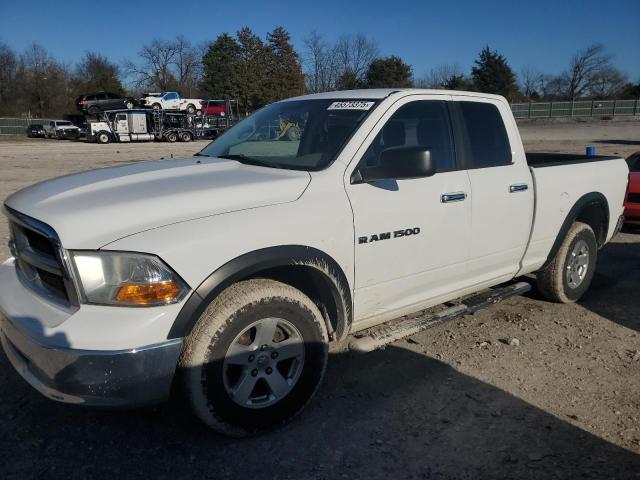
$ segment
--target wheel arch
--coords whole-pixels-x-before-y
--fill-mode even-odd
[[[599,192],[590,192],[579,198],[568,213],[562,225],[545,263],[542,268],[546,267],[553,259],[557,253],[572,224],[576,221],[578,221],[588,224],[593,230],[595,234],[597,243],[599,248],[605,244],[608,234],[610,218],[610,212],[608,202],[605,196]]]
[[[168,335],[169,339],[187,336],[208,304],[229,286],[240,281],[252,278],[268,278],[286,283],[300,290],[312,299],[323,315],[331,338],[339,340],[347,336],[352,320],[352,306],[351,291],[344,271],[331,256],[315,248],[299,245],[286,245],[256,250],[242,255],[226,263],[210,275],[194,290],[176,318]]]

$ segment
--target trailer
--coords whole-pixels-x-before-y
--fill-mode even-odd
[[[88,141],[104,144],[112,142],[120,142],[163,141],[174,142],[179,141],[188,142],[193,140],[196,136],[194,116],[183,112],[170,113],[159,110],[140,110],[115,110],[102,112],[98,120],[88,122],[87,137]]]
[[[205,101],[205,105],[209,104],[206,102],[215,102],[220,104],[224,104],[224,108],[217,111],[207,108],[203,108],[202,113],[193,118],[193,122],[196,138],[201,139],[206,139],[210,140],[216,138],[230,128],[240,121],[241,117],[237,100],[216,100],[214,101]]]

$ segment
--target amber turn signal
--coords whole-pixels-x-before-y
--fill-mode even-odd
[[[115,300],[119,302],[137,305],[147,305],[152,304],[167,303],[173,300],[181,294],[181,287],[176,283],[172,281],[166,282],[151,284],[124,284],[119,287],[115,296]]]

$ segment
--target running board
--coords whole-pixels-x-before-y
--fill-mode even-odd
[[[531,290],[531,284],[524,282],[519,282],[512,285],[492,290],[467,298],[460,304],[434,314],[422,317],[408,319],[388,325],[377,326],[374,333],[356,338],[349,343],[350,350],[361,353],[367,353],[391,343],[415,334],[430,327],[465,315],[472,314],[481,309],[492,305],[508,298],[525,293]]]

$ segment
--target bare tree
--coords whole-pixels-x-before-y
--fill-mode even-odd
[[[433,68],[424,76],[416,80],[416,85],[420,88],[426,88],[439,89],[446,88],[454,78],[464,77],[464,74],[457,64],[442,64]]]
[[[315,93],[329,91],[334,89],[336,80],[337,73],[336,57],[332,48],[317,31],[312,31],[310,35],[304,39],[305,51],[303,57],[303,64],[305,68],[305,80],[307,91]]]
[[[335,57],[337,76],[351,75],[357,82],[363,82],[368,68],[371,63],[378,55],[378,48],[375,42],[362,33],[358,33],[355,35],[344,35],[339,38],[333,49],[332,53]]]
[[[189,96],[196,95],[199,88],[199,83],[202,76],[202,55],[200,47],[195,47],[181,35],[176,38],[175,45],[176,54],[173,64],[175,68],[178,88],[184,95]]]
[[[542,92],[547,82],[544,74],[531,65],[527,65],[521,70],[519,78],[522,92],[527,99],[531,99],[533,97],[538,97],[542,96]]]
[[[34,113],[41,117],[47,115],[60,115],[71,108],[72,101],[71,78],[68,67],[56,61],[44,47],[34,43],[25,50],[21,56],[18,75],[24,104],[23,108],[30,114]]]
[[[627,77],[614,67],[607,67],[597,72],[592,76],[589,89],[590,97],[603,99],[616,97],[621,94],[627,84]]]
[[[606,53],[603,45],[599,44],[595,44],[577,52],[571,59],[569,69],[563,73],[561,77],[564,83],[565,93],[566,97],[572,100],[588,94],[594,83],[596,77],[605,70],[611,67],[611,56]]]
[[[127,61],[124,65],[124,70],[129,77],[134,88],[139,89],[153,89],[161,91],[177,90],[186,95],[192,95],[198,88],[202,73],[202,62],[199,48],[194,46],[182,36],[178,36],[175,40],[169,41],[156,39],[149,44],[142,47],[138,54],[139,62]]]
[[[76,65],[74,73],[74,83],[78,94],[89,91],[95,90],[112,92],[120,94],[124,92],[123,86],[120,80],[120,71],[119,66],[109,61],[106,57],[94,52],[86,52],[81,61]]]
[[[10,114],[14,113],[16,106],[17,75],[18,71],[18,58],[15,52],[9,46],[4,43],[0,43],[0,114]]]

